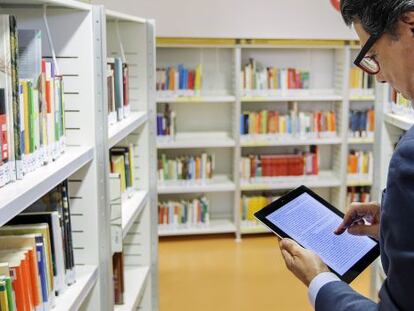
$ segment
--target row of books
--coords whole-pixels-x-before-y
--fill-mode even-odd
[[[208,225],[210,220],[209,212],[210,208],[210,202],[206,197],[202,197],[198,199],[177,201],[158,202],[159,225],[188,225],[192,226],[197,225]]]
[[[299,152],[295,154],[279,155],[251,155],[247,157],[242,157],[240,166],[241,174],[241,179],[248,180],[252,178],[263,177],[293,176],[312,175],[317,175],[319,172],[319,159],[317,146],[311,146],[307,152]]]
[[[121,194],[127,193],[127,191],[131,191],[135,188],[134,173],[134,152],[133,145],[131,144],[127,146],[117,146],[110,149],[110,172],[112,176],[120,178],[120,190]]]
[[[360,138],[363,137],[372,137],[374,133],[375,129],[375,114],[374,109],[368,109],[366,110],[351,110],[349,113],[349,128],[348,132],[350,137]]]
[[[242,74],[242,90],[276,90],[299,89],[309,89],[310,85],[310,72],[293,68],[286,68],[266,67],[252,58],[250,58],[248,63],[243,66],[241,76]]]
[[[202,77],[202,68],[201,64],[197,65],[195,69],[190,69],[186,68],[182,63],[177,66],[169,66],[165,68],[157,68],[156,73],[156,91],[192,91],[196,93],[199,93],[201,89]]]
[[[270,111],[264,110],[260,112],[244,112],[241,117],[241,130],[240,128],[241,135],[247,135],[268,134],[277,135],[283,137],[314,138],[318,137],[323,138],[336,136],[336,118],[335,113],[331,111],[319,112],[299,112],[296,110],[291,110],[288,115],[283,115],[276,111]]]
[[[349,187],[347,191],[347,197],[346,202],[348,207],[353,202],[358,202],[367,203],[371,201],[371,191],[369,187]]]
[[[359,151],[351,150],[348,156],[348,176],[352,177],[353,176],[365,176],[372,181],[373,171],[373,153],[370,151]]]
[[[178,157],[174,159],[167,159],[167,155],[162,154],[158,162],[158,180],[161,182],[169,180],[203,180],[212,179],[213,177],[215,166],[215,156],[204,153],[198,156],[186,156]]]
[[[114,58],[108,58],[107,61],[107,71],[106,69],[108,100],[107,99],[108,107],[108,121],[110,125],[125,118],[129,116],[130,111],[129,98],[129,71],[128,66],[119,56]]]
[[[4,35],[1,40],[4,47],[0,53],[0,61],[1,65],[0,78],[0,187],[17,179],[22,179],[24,175],[53,160],[57,159],[64,150],[65,142],[65,112],[63,78],[56,71],[54,63],[42,58],[41,30],[17,30],[15,17],[7,15],[0,15],[1,23],[0,30]]]
[[[176,132],[176,116],[175,112],[171,110],[169,104],[166,104],[163,113],[157,113],[157,135],[160,136],[174,136]]]
[[[248,221],[251,222],[255,222],[255,219],[254,214],[261,209],[266,206],[280,197],[279,195],[267,195],[251,196],[243,195],[241,199],[241,204],[242,220]]]
[[[73,252],[68,187],[66,180],[19,215],[0,228],[0,300],[1,310],[28,310],[49,310],[53,307],[56,296],[64,293],[67,287],[75,282],[75,266]]]
[[[354,67],[350,69],[350,76],[349,80],[350,88],[353,89],[373,89],[374,87],[375,77],[372,75],[370,75],[365,72],[359,68],[358,67]]]
[[[396,114],[400,115],[404,115],[412,117],[414,117],[414,109],[413,109],[411,101],[405,98],[402,94],[398,92],[394,89],[391,89],[390,94],[391,111]]]

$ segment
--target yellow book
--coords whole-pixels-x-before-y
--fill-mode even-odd
[[[202,71],[202,67],[200,63],[196,68],[195,77],[195,83],[194,87],[195,91],[200,91],[201,89],[201,81]]]
[[[4,281],[0,281],[0,309],[6,311],[10,310],[9,309],[8,304],[8,300],[6,286],[6,282]]]
[[[116,173],[120,174],[121,180],[121,193],[123,193],[126,191],[125,172],[125,163],[124,156],[120,155],[112,155],[111,157],[112,169],[112,173]]]
[[[24,152],[26,155],[31,153],[30,152],[30,130],[29,109],[29,94],[28,85],[27,81],[20,81],[21,87],[22,87],[23,99],[23,105],[24,125],[24,144],[25,148]]]

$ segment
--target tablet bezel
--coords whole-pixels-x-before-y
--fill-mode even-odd
[[[321,203],[330,210],[342,218],[344,217],[344,214],[307,187],[303,185],[291,191],[254,214],[257,219],[265,225],[280,238],[288,238],[292,239],[289,235],[275,225],[266,218],[267,216],[280,208],[300,195],[304,193],[308,194]],[[362,272],[380,255],[380,251],[378,241],[368,237],[376,243],[376,246],[367,253],[345,273],[341,275],[335,271],[335,270],[328,266],[328,268],[342,280],[348,283],[352,282],[358,275]]]

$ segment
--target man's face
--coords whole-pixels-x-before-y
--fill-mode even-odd
[[[380,71],[376,76],[378,82],[387,82],[407,99],[414,100],[414,38],[412,30],[414,23],[414,11],[407,14],[406,18],[398,22],[397,33],[399,37],[395,38],[387,34],[382,35],[378,41],[373,46],[367,55],[373,57],[380,64]],[[357,21],[354,25],[356,31],[360,39],[362,47],[367,42],[369,35]]]

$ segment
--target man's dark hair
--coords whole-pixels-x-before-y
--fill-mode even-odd
[[[397,23],[403,14],[410,11],[414,11],[414,0],[341,0],[340,5],[342,16],[346,24],[349,26],[356,21],[360,22],[365,31],[371,35],[378,34],[385,32],[393,36],[397,36],[396,29]]]

